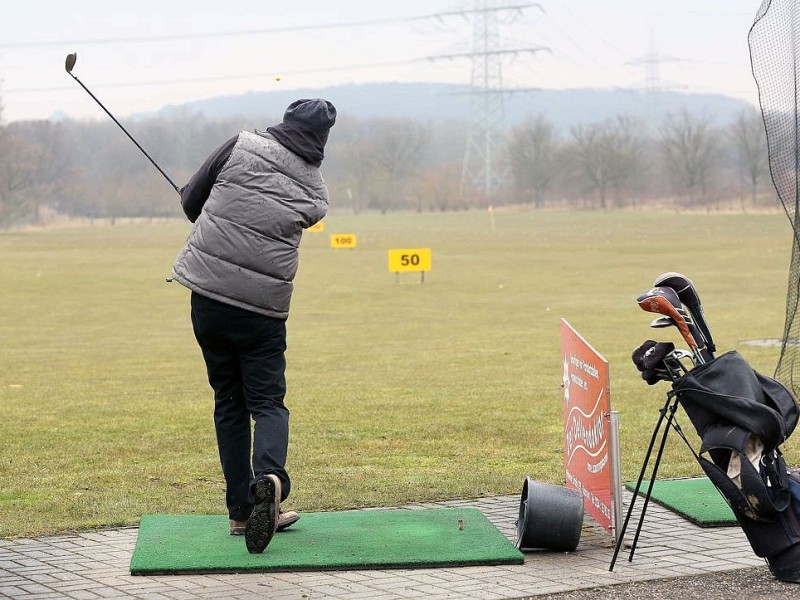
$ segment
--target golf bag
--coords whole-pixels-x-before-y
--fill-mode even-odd
[[[780,580],[800,583],[800,474],[787,468],[780,447],[794,430],[798,420],[798,405],[793,395],[779,382],[754,371],[737,352],[733,351],[698,366],[672,381],[673,391],[702,441],[700,452],[695,454],[700,465],[730,506],[756,554],[766,559],[774,576]]]

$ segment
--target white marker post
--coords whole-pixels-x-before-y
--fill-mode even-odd
[[[421,272],[421,277],[420,284],[424,283],[425,278],[424,273],[431,270],[432,261],[430,248],[417,248],[415,249],[393,249],[388,251],[388,267],[390,272],[395,272],[396,276],[396,283],[399,283],[399,272]]]

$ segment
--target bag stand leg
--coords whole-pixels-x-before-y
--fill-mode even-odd
[[[663,454],[669,429],[672,425],[677,407],[677,400],[672,392],[668,392],[666,401],[659,412],[659,418],[653,431],[647,451],[640,471],[635,489],[617,542],[615,548],[609,570],[613,571],[619,552],[623,545],[624,538],[635,503],[640,491],[642,482],[646,472],[658,434],[662,427],[665,417],[666,420],[655,462],[653,468],[643,506],[628,560],[631,563],[636,548],[658,470]]]

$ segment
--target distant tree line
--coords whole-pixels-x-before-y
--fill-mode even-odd
[[[644,123],[627,116],[582,124],[562,132],[545,116],[537,115],[510,130],[495,160],[494,169],[503,174],[502,185],[490,199],[461,184],[467,124],[400,119],[359,119],[343,113],[332,131],[323,168],[334,208],[353,212],[444,211],[526,204],[537,208],[549,206],[598,209],[628,207],[713,208],[733,205],[744,211],[764,204],[777,205],[769,180],[766,140],[761,114],[754,108],[723,128],[713,126],[710,118],[684,112],[670,115],[659,124]],[[89,218],[170,217],[181,215],[177,195],[112,121],[25,121],[4,123],[0,104],[0,228],[37,221],[50,213]],[[126,127],[180,187],[209,154],[236,131],[269,125],[237,119],[211,120],[197,114],[179,113],[126,122]]]
[[[766,138],[762,117],[757,109],[739,114],[736,121],[723,128],[712,127],[710,118],[684,112],[667,116],[656,128],[626,116],[573,127],[567,135],[560,134],[545,117],[537,116],[512,131],[508,146],[508,156],[514,188],[511,196],[540,207],[550,204],[604,208],[649,205],[674,208],[712,208],[733,203],[745,211],[750,207],[759,208],[759,195],[771,191]],[[778,206],[772,192],[766,202],[771,206]]]

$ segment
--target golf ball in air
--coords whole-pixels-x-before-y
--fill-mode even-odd
[[[278,75],[275,75],[275,81],[281,81],[282,77],[280,74],[276,74]]]

